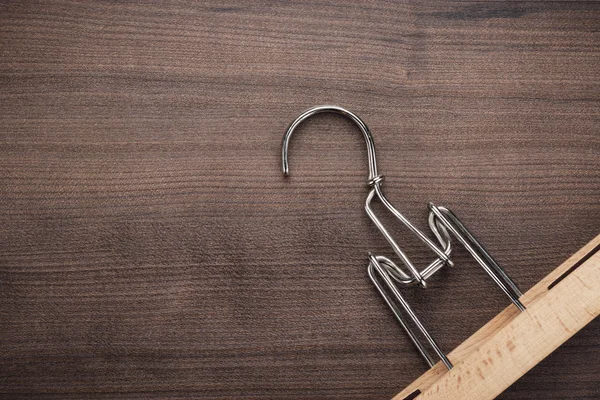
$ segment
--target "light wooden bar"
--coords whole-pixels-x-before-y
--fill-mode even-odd
[[[600,314],[600,234],[524,294],[521,299],[528,309],[521,314],[513,304],[505,309],[449,354],[449,358],[455,366],[451,371],[439,362],[397,395],[393,400],[458,399],[493,399]]]

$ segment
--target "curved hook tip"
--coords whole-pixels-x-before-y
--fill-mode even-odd
[[[287,129],[283,139],[282,148],[282,171],[284,176],[289,176],[288,155],[288,146],[290,137],[299,124],[313,115],[321,113],[330,112],[340,114],[348,118],[357,125],[362,133],[367,146],[367,151],[369,167],[369,182],[377,183],[381,181],[377,171],[374,142],[371,133],[366,125],[357,115],[342,107],[331,105],[321,105],[309,109],[305,111],[292,122]]]
[[[284,176],[289,176],[289,166],[287,158],[287,152],[283,154],[282,159],[282,171]]]

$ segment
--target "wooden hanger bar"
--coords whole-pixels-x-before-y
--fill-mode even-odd
[[[524,294],[521,298],[527,309],[521,313],[513,304],[506,308],[449,354],[449,358],[455,366],[449,371],[440,361],[396,396],[392,400],[469,399],[493,399],[600,314],[600,234]]]

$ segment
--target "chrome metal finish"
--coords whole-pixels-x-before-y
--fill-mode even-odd
[[[396,255],[408,270],[408,274],[396,264],[390,260],[388,266],[393,277],[402,280],[410,280],[410,284],[417,283],[423,287],[427,286],[425,279],[398,245],[374,213],[371,207],[371,202],[376,196],[388,210],[423,241],[438,257],[426,269],[438,269],[445,264],[452,265],[446,253],[435,245],[432,241],[406,219],[384,196],[382,189],[383,176],[378,174],[377,169],[374,140],[366,124],[355,114],[339,106],[327,105],[322,105],[307,110],[295,119],[288,128],[284,136],[282,148],[282,165],[284,175],[289,175],[288,148],[290,139],[296,128],[304,121],[314,115],[321,113],[337,113],[345,116],[355,123],[363,135],[366,144],[369,167],[368,185],[372,187],[365,205],[366,212],[392,247]],[[440,240],[440,245],[444,247],[445,243]]]
[[[282,152],[282,159],[283,175],[289,175],[288,150],[289,141],[295,129],[305,120],[314,115],[321,113],[337,113],[345,116],[354,122],[359,128],[362,133],[366,143],[369,169],[369,183],[378,180],[379,176],[377,170],[375,150],[374,142],[371,134],[367,126],[357,115],[346,109],[338,106],[330,105],[323,105],[308,109],[295,119],[288,127],[283,139]]]
[[[369,254],[368,274],[373,283],[430,368],[434,365],[434,359],[413,329],[413,325],[446,367],[451,370],[452,364],[423,325],[399,291],[397,284],[427,286],[426,281],[444,266],[454,266],[449,257],[452,251],[451,234],[458,240],[510,299],[520,311],[526,310],[519,298],[523,295],[505,272],[453,213],[446,208],[429,204],[429,226],[439,244],[439,246],[406,219],[386,198],[382,189],[383,176],[378,174],[376,160],[374,140],[366,124],[355,114],[342,107],[330,105],[323,105],[306,110],[291,123],[284,136],[282,148],[282,165],[284,175],[289,175],[288,148],[290,139],[296,128],[309,117],[321,113],[336,113],[347,117],[358,126],[366,143],[369,168],[368,184],[371,188],[365,203],[365,211],[392,248],[394,253],[406,269],[402,268],[388,257]],[[375,214],[371,205],[375,198],[426,245],[437,257],[420,272],[416,268]]]
[[[514,282],[510,279],[506,273],[474,237],[456,216],[453,212],[444,207],[438,207],[429,202],[428,206],[431,214],[438,218],[444,228],[448,229],[463,245],[473,257],[510,299],[520,311],[524,311],[525,307],[518,299],[523,295]],[[435,232],[437,226],[431,228]]]
[[[448,369],[452,369],[453,365],[420,321],[410,306],[403,297],[396,286],[391,279],[389,274],[384,270],[377,257],[369,253],[369,261],[368,272],[369,276],[381,295],[392,311],[400,324],[405,330],[414,344],[429,366],[432,367],[436,364],[433,359],[425,347],[420,341],[417,336],[404,319],[401,310],[396,306],[396,302],[400,304],[413,323],[419,330],[438,356]],[[385,286],[380,283],[376,276],[376,271],[387,287],[392,292],[392,296],[386,292]]]

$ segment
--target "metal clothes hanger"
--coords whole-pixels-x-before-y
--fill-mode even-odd
[[[368,275],[395,316],[429,366],[433,367],[435,362],[432,356],[411,325],[415,326],[427,343],[447,368],[450,369],[454,366],[424,326],[400,292],[399,285],[405,286],[414,285],[426,288],[428,279],[445,266],[453,266],[450,256],[452,251],[451,234],[466,248],[471,255],[508,297],[519,310],[524,311],[525,307],[519,300],[522,294],[515,284],[453,212],[446,208],[429,203],[429,226],[438,243],[434,243],[431,239],[408,221],[386,198],[382,188],[383,176],[378,173],[376,159],[374,140],[367,126],[357,115],[342,107],[331,105],[321,105],[306,110],[291,123],[284,135],[282,147],[282,159],[283,175],[289,175],[288,148],[291,136],[301,123],[314,115],[324,113],[334,113],[343,115],[356,124],[363,135],[367,148],[369,175],[367,183],[370,188],[365,204],[365,210],[367,214],[391,246],[395,255],[400,260],[400,265],[386,256],[377,256],[369,253]],[[432,262],[420,271],[413,264],[375,214],[371,205],[375,198],[426,245],[436,256]]]

